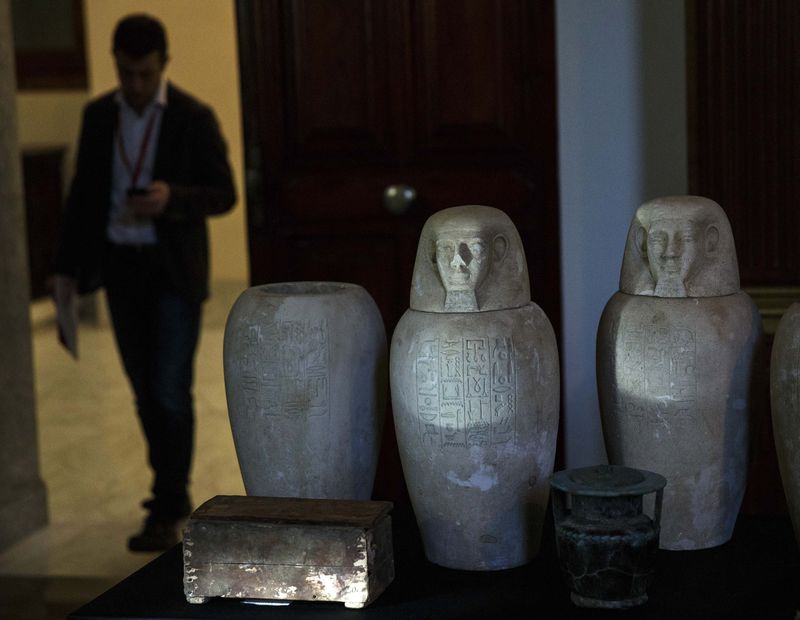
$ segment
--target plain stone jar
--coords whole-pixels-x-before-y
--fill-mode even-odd
[[[229,313],[224,336],[224,372],[227,401],[234,441],[246,491],[248,495],[367,500],[371,495],[377,464],[386,399],[387,377],[387,346],[384,325],[377,306],[366,290],[355,284],[332,282],[291,282],[256,286],[243,291]]]
[[[770,370],[770,386],[773,429],[779,466],[796,538],[800,544],[800,303],[794,303],[784,314],[778,326],[772,348]]]
[[[709,548],[729,541],[744,494],[747,468],[749,406],[755,354],[762,330],[757,307],[739,287],[738,267],[730,225],[721,207],[709,199],[690,196],[660,198],[640,206],[630,227],[623,262],[619,291],[608,302],[600,320],[597,343],[597,377],[604,436],[610,463],[659,473],[666,478],[660,547],[675,550]]]
[[[487,206],[463,206],[442,210],[429,218],[422,230],[415,265],[409,308],[393,333],[390,362],[393,413],[404,474],[428,560],[449,568],[473,570],[503,569],[525,564],[538,552],[555,454],[559,404],[559,369],[554,331],[542,310],[531,302],[526,260],[518,233],[505,212]]]

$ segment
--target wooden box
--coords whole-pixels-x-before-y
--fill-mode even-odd
[[[395,577],[391,533],[390,502],[232,496],[216,496],[199,507],[190,517],[183,538],[184,575],[183,579],[185,596],[190,603],[203,603],[211,597],[344,602],[347,607],[359,608],[373,601]]]

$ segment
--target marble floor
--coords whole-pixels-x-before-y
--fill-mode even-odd
[[[135,416],[131,394],[120,364],[101,299],[96,322],[81,325],[79,336],[80,361],[74,361],[60,347],[48,302],[39,302],[32,307],[34,358],[41,474],[48,490],[50,524],[0,554],[0,618],[60,618],[153,559],[157,554],[130,553],[126,548],[126,538],[139,528],[145,513],[139,503],[148,496],[150,474],[147,468],[144,442]],[[229,308],[245,284],[226,282],[215,284],[213,297],[206,305],[195,374],[196,434],[196,455],[193,467],[191,493],[195,506],[218,494],[244,494],[227,417],[222,366],[222,349],[224,324]]]

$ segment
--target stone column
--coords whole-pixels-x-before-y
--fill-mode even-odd
[[[0,0],[0,301],[0,430],[0,549],[4,549],[47,522],[46,492],[39,470],[30,322],[29,315],[30,296],[26,233],[19,150],[17,140],[16,94],[14,68],[14,54],[9,0]]]

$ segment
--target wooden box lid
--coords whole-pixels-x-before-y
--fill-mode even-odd
[[[392,502],[372,501],[247,496],[234,496],[218,495],[208,500],[193,512],[189,522],[196,521],[241,521],[279,524],[283,523],[328,526],[354,527],[367,529],[371,528],[393,508]]]

